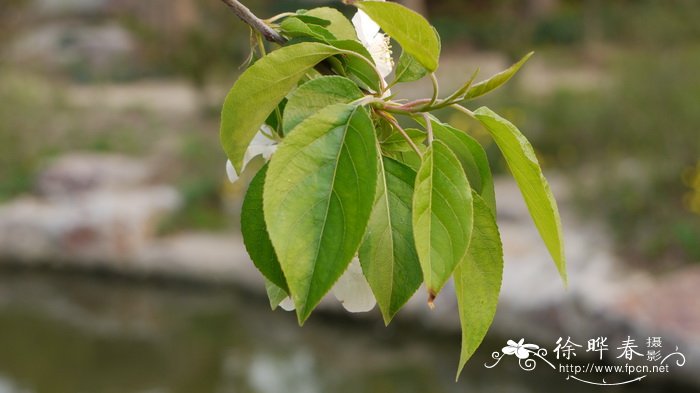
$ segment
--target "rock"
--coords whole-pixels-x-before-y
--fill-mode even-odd
[[[37,186],[40,195],[23,197],[4,205],[0,206],[0,257],[30,262],[54,262],[67,261],[71,263],[109,265],[130,260],[151,241],[156,231],[159,217],[176,209],[180,204],[180,195],[171,186],[146,184],[152,171],[144,162],[119,155],[74,154],[59,158],[49,165],[39,176]]]
[[[39,174],[36,184],[36,191],[45,198],[53,198],[68,197],[100,189],[105,190],[130,189],[147,183],[153,176],[153,171],[146,162],[121,155],[113,154],[79,153],[74,153],[60,157],[52,162]]]

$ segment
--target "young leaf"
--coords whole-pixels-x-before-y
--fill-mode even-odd
[[[423,162],[417,174],[413,203],[413,224],[416,247],[423,272],[424,280],[429,293],[429,303],[437,295],[458,264],[465,256],[471,236],[473,219],[472,214],[472,194],[468,181],[459,161],[451,150],[441,141],[435,140],[423,156]]]
[[[388,324],[399,309],[406,303],[422,282],[421,268],[415,248],[411,223],[411,206],[416,172],[406,166],[389,158],[384,158],[379,161],[379,169],[376,198],[362,245],[359,250],[359,257],[363,271],[378,304],[386,324]]]
[[[309,24],[303,21],[298,17],[289,17],[284,19],[280,25],[280,28],[283,34],[288,37],[310,37],[323,42],[327,42],[336,39],[336,37],[326,29],[321,26],[313,24]]]
[[[390,158],[394,159],[407,166],[413,170],[417,172],[420,168],[422,163],[422,159],[416,152],[412,150],[402,151],[397,152],[393,151],[383,151],[383,155]],[[423,152],[425,151],[425,147],[422,145],[417,145],[419,149]]]
[[[256,62],[241,75],[227,95],[222,109],[220,133],[221,142],[225,151],[238,172],[242,171],[242,163],[245,151],[260,126],[283,98],[298,82],[304,73],[321,61],[328,57],[339,53],[339,49],[319,43],[305,42],[294,45],[283,47],[274,51]]]
[[[440,122],[433,118],[431,121],[435,138],[442,141],[451,148],[462,165],[471,186],[485,201],[495,214],[496,210],[496,205],[494,184],[487,156],[482,146],[475,140],[464,132],[448,125]]]
[[[509,167],[520,189],[533,220],[551,255],[562,278],[566,284],[566,267],[560,219],[556,203],[536,157],[533,148],[523,134],[511,123],[486,107],[481,107],[474,112],[475,117],[485,126],[502,152]]]
[[[282,271],[280,265],[269,237],[263,213],[263,191],[268,165],[264,165],[258,172],[253,179],[250,184],[242,205],[241,216],[241,230],[245,246],[255,266],[258,268],[265,278],[283,290],[288,291],[287,283]]]
[[[464,100],[472,99],[486,94],[499,87],[508,81],[535,52],[530,52],[519,61],[507,69],[495,75],[488,79],[472,85],[467,91],[465,95]]]
[[[303,323],[315,307],[347,267],[360,245],[374,203],[377,175],[377,148],[372,121],[364,108],[345,104],[337,104],[325,108],[301,123],[283,141],[271,160],[264,189],[264,211],[269,233],[296,307],[299,322]]]
[[[434,72],[438,67],[440,48],[440,42],[432,26],[419,14],[397,3],[374,1],[358,1],[353,4],[363,11],[382,28],[385,32],[399,43],[404,50],[430,72]]]
[[[405,51],[402,51],[396,66],[394,83],[412,82],[420,79],[427,75],[429,71],[415,60],[416,59]]]
[[[455,288],[462,331],[462,342],[460,360],[457,374],[457,378],[466,363],[476,350],[485,336],[494,318],[498,301],[502,278],[503,264],[503,255],[499,232],[493,212],[479,195],[473,193],[474,223],[474,230],[466,257],[455,270],[454,275]]]
[[[288,96],[288,101],[284,111],[283,124],[283,130],[286,135],[295,127],[304,120],[324,108],[330,105],[340,103],[348,103],[364,96],[355,83],[346,78],[339,76],[323,76],[309,81],[301,85]]]
[[[324,27],[334,35],[339,40],[357,40],[357,38],[354,27],[348,19],[340,12],[334,8],[326,7],[318,7],[308,11],[303,15],[308,16],[312,16],[326,20],[330,22],[330,24]]]
[[[293,17],[297,18],[305,23],[313,25],[317,25],[322,27],[326,27],[330,25],[331,23],[329,20],[313,16],[308,14],[308,10],[307,12],[302,13],[298,13]]]

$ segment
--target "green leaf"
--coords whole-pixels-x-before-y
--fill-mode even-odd
[[[311,312],[344,271],[359,248],[374,203],[377,175],[377,144],[371,119],[364,108],[345,104],[337,104],[325,108],[298,125],[283,141],[271,160],[264,191],[264,212],[270,236],[296,306],[298,319],[301,325]]]
[[[514,177],[521,191],[534,222],[552,257],[565,284],[567,280],[564,250],[560,219],[556,203],[540,167],[532,146],[521,132],[511,123],[486,107],[481,107],[474,112],[475,117],[485,126],[502,152],[510,170]]]
[[[406,303],[422,282],[421,268],[415,248],[411,223],[411,206],[416,172],[406,166],[389,158],[383,158],[379,163],[379,170],[376,197],[364,239],[359,251],[359,258],[365,275],[379,306],[386,324],[388,324],[399,309]]]
[[[327,42],[337,38],[325,28],[321,26],[313,24],[309,24],[303,21],[298,17],[289,17],[284,19],[280,25],[280,28],[283,34],[288,37],[310,37],[320,41]]]
[[[423,272],[424,280],[429,293],[429,303],[437,295],[458,264],[466,254],[472,230],[472,196],[469,184],[460,163],[451,150],[441,141],[435,140],[423,156],[423,163],[417,174],[413,204],[413,224],[416,247]]]
[[[349,79],[350,78],[357,83],[364,89],[376,92],[380,90],[380,77],[371,64],[375,64],[371,56],[367,49],[359,42],[352,40],[336,40],[329,43],[333,46],[340,49],[354,52],[356,56],[345,54],[342,56]],[[361,56],[369,61],[369,64],[358,57]]]
[[[420,79],[427,75],[430,72],[418,62],[416,61],[414,57],[409,54],[405,51],[402,51],[396,66],[394,83],[412,82]]]
[[[471,186],[485,201],[495,214],[496,210],[496,205],[494,183],[486,153],[481,145],[474,139],[464,132],[453,127],[447,124],[442,123],[433,118],[431,121],[435,138],[442,141],[451,148],[462,165]]]
[[[411,146],[403,136],[399,132],[394,132],[384,139],[380,141],[380,144],[382,151],[389,152],[400,152],[411,151],[413,150]],[[425,141],[426,137],[426,132],[418,129],[409,128],[404,130],[414,144],[419,145]]]
[[[242,172],[242,163],[244,154],[250,142],[257,132],[260,126],[283,98],[298,82],[306,72],[318,63],[328,57],[339,53],[338,49],[323,44],[306,42],[284,47],[274,51],[256,62],[241,75],[227,95],[222,109],[220,133],[221,142],[227,155],[238,172]]]
[[[455,288],[462,331],[462,342],[460,360],[457,374],[457,378],[466,363],[476,350],[485,336],[492,322],[495,315],[502,280],[503,264],[503,255],[499,232],[493,212],[479,195],[473,193],[474,223],[474,230],[466,257],[455,270],[454,275]]]
[[[384,156],[392,158],[409,167],[415,171],[417,171],[421,168],[422,161],[421,157],[413,150],[408,151],[394,152],[388,152],[384,151],[383,154]],[[425,147],[422,145],[418,145],[419,149],[423,152],[425,151]]]
[[[404,50],[430,72],[434,72],[438,67],[440,51],[440,42],[432,26],[419,14],[397,3],[373,1],[358,1],[353,4],[363,11],[382,28],[385,32],[399,43]]]
[[[328,7],[319,7],[308,11],[303,15],[317,17],[329,21],[330,23],[326,28],[339,40],[357,40],[355,30],[351,22],[340,12],[336,9]]]
[[[268,297],[272,310],[276,310],[280,303],[288,296],[287,292],[283,289],[277,286],[269,280],[265,279],[265,286]]]
[[[495,75],[488,79],[472,85],[467,91],[464,98],[466,100],[475,98],[486,94],[499,87],[508,81],[535,52],[530,52],[519,61],[507,69]]]
[[[287,104],[285,108],[283,120],[283,128],[285,135],[305,119],[330,105],[340,103],[349,103],[364,96],[355,83],[346,78],[338,76],[324,76],[305,83],[300,86],[289,95]]]
[[[294,16],[305,23],[325,27],[329,26],[331,23],[329,20],[313,16],[308,14],[308,11],[307,11],[303,13],[298,13]]]
[[[263,212],[263,191],[268,165],[264,165],[258,172],[253,179],[250,184],[242,205],[241,216],[241,230],[245,246],[254,264],[260,271],[263,275],[268,280],[285,291],[288,291],[288,286],[268,234]]]

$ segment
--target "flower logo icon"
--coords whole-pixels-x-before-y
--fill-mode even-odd
[[[515,354],[519,359],[526,359],[530,356],[531,351],[539,349],[539,346],[534,344],[524,344],[524,338],[521,338],[517,343],[512,340],[507,340],[507,346],[502,348],[502,352],[507,355],[511,355]]]

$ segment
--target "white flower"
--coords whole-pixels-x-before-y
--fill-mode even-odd
[[[277,148],[277,142],[268,138],[261,130],[255,136],[248,147],[244,155],[243,162],[243,171],[250,161],[259,155],[263,157],[264,160],[268,161]],[[230,160],[227,160],[226,165],[226,172],[229,180],[232,184],[237,181],[240,175],[233,166]],[[275,132],[266,125],[262,125],[261,129],[268,133]]]
[[[359,9],[352,19],[357,35],[360,41],[370,54],[382,78],[386,78],[390,74],[393,69],[394,64],[392,54],[389,37],[384,34],[379,32],[380,28],[378,24],[373,21],[367,14]],[[376,0],[380,2],[385,0]]]
[[[350,312],[366,312],[371,310],[375,306],[376,302],[370,287],[363,274],[359,260],[356,256],[350,264],[348,268],[335,285],[332,291],[334,296],[340,301],[345,309]]]
[[[507,346],[502,348],[502,352],[507,355],[511,355],[515,354],[519,359],[527,359],[531,351],[539,349],[539,346],[535,344],[524,344],[524,339],[522,339],[517,343],[512,340],[507,340]]]

